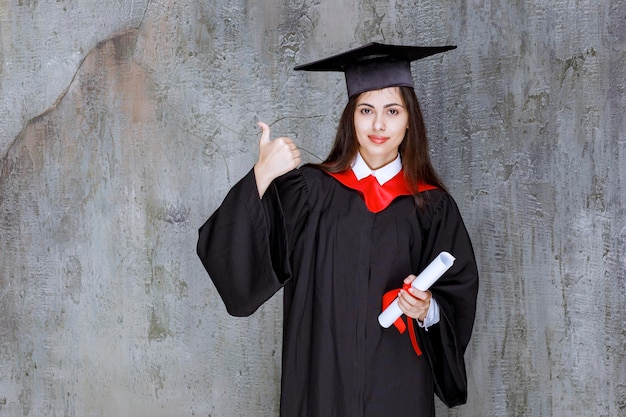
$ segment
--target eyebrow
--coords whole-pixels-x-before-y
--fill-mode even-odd
[[[401,104],[397,103],[391,103],[384,105],[383,108],[387,108],[395,106],[398,106],[403,108],[405,107]],[[368,103],[361,103],[356,106],[365,106],[373,108],[375,108],[376,107]]]

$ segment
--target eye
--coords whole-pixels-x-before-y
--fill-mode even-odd
[[[397,115],[399,114],[399,110],[395,108],[390,108],[388,112],[389,112],[390,115]]]
[[[360,110],[360,113],[366,115],[371,114],[372,110],[366,107],[362,107]]]

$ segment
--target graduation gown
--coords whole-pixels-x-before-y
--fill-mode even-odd
[[[231,315],[248,316],[280,289],[284,287],[284,324],[280,410],[282,417],[398,417],[434,416],[434,392],[450,407],[465,403],[467,394],[464,353],[470,337],[474,320],[478,278],[472,246],[455,202],[449,194],[439,189],[424,192],[428,205],[419,211],[412,196],[400,196],[378,214],[368,210],[361,195],[314,166],[303,166],[275,180],[260,200],[253,169],[231,189],[223,203],[199,230],[197,252]],[[406,333],[400,334],[393,326],[385,330],[378,323],[383,293],[400,287],[409,274],[418,274],[444,249],[456,257],[455,265],[430,289],[440,308],[440,322],[426,330],[417,328],[418,342],[423,355],[417,356]]]

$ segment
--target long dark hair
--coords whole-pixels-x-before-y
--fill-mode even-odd
[[[405,178],[412,192],[418,207],[423,206],[424,200],[418,191],[417,183],[425,183],[445,190],[445,186],[437,174],[430,160],[428,141],[425,126],[421,109],[413,88],[409,87],[397,87],[400,92],[403,102],[409,115],[408,129],[404,139],[399,147]],[[334,143],[329,154],[319,167],[329,172],[337,173],[349,169],[358,151],[358,142],[354,125],[354,116],[358,95],[350,98],[341,116]]]

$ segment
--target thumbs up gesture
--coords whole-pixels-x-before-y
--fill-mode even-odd
[[[301,162],[300,152],[295,143],[289,138],[283,136],[270,141],[270,128],[265,122],[259,122],[258,126],[263,130],[259,144],[259,157],[254,169],[257,187],[260,197],[262,197],[272,181],[276,178],[296,168]]]

